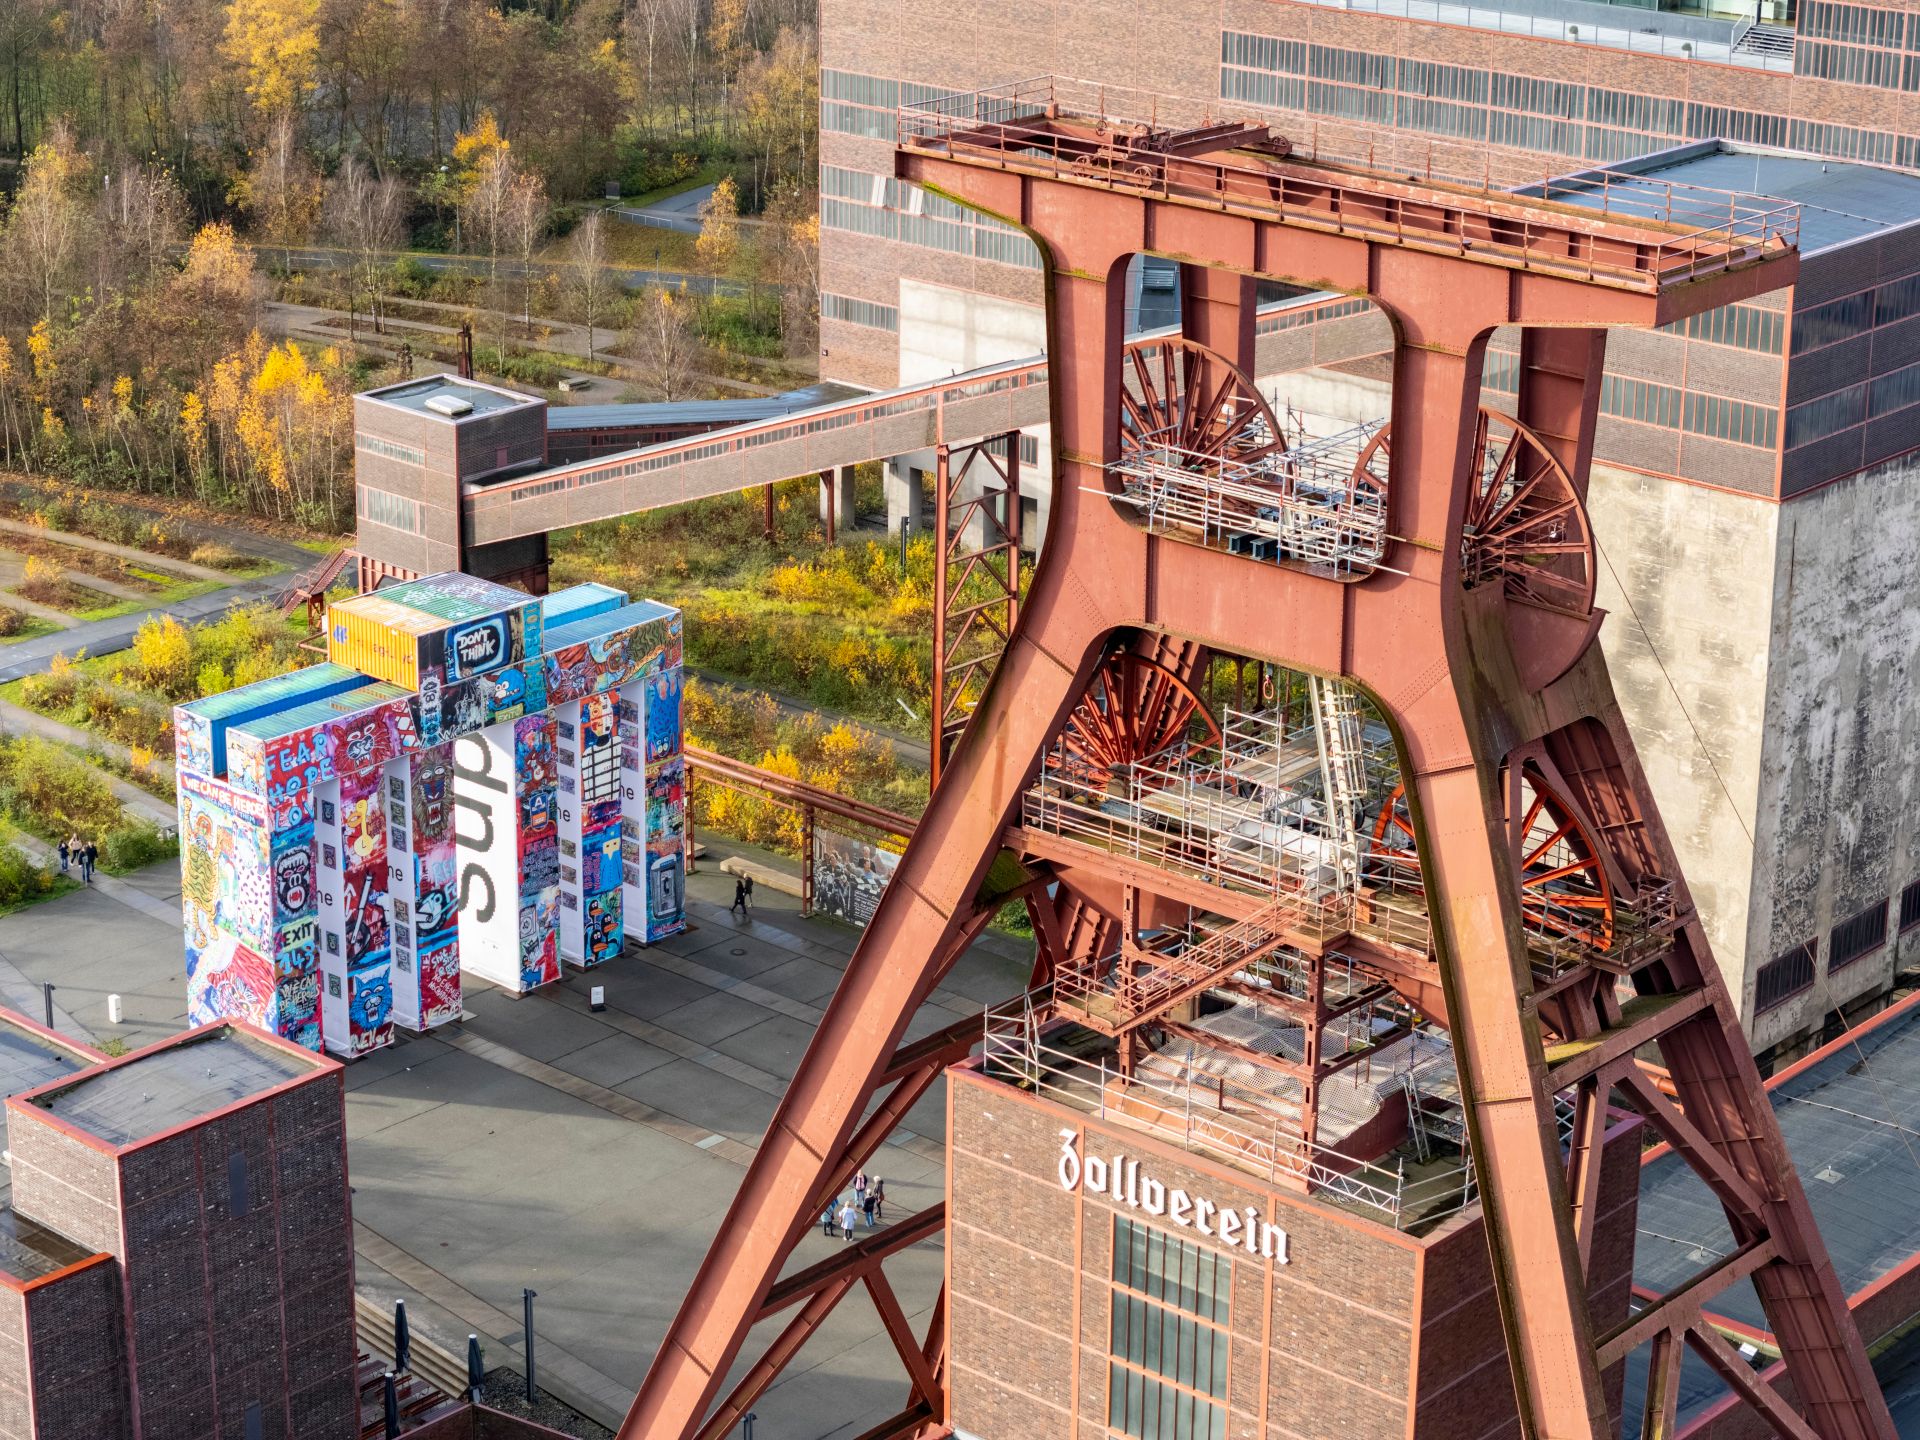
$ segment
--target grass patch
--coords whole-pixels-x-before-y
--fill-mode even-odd
[[[0,606],[0,645],[9,644],[40,637],[60,631],[62,627],[47,619],[9,606]]]
[[[55,898],[77,888],[78,882],[68,875],[62,875],[56,866],[43,866],[31,858],[17,840],[18,832],[9,822],[0,821],[0,916]]]

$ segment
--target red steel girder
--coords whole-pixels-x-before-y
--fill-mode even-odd
[[[1461,542],[1484,346],[1496,326],[1553,327],[1654,326],[1791,283],[1798,257],[1780,244],[1680,244],[1672,229],[1578,215],[1565,206],[1450,191],[1358,174],[1287,176],[1278,200],[1227,187],[1217,166],[1177,185],[1039,171],[1003,153],[903,149],[898,173],[1029,228],[1047,250],[1055,476],[1051,535],[1013,635],[756,1159],[621,1432],[625,1440],[675,1440],[697,1432],[785,1258],[785,1240],[846,1152],[916,1005],[949,963],[983,876],[1030,780],[1119,629],[1160,633],[1352,681],[1367,692],[1396,735],[1430,907],[1444,1012],[1453,1033],[1522,1422],[1529,1436],[1600,1436],[1608,1426],[1599,1343],[1587,1305],[1573,1201],[1557,1139],[1501,780],[1514,746],[1587,729],[1606,761],[1579,773],[1612,778],[1611,806],[1628,811],[1660,874],[1679,878],[1593,639],[1593,621],[1509,603],[1498,587],[1464,585]],[[1125,265],[1144,249],[1369,297],[1396,321],[1389,568],[1345,585],[1143,532],[1101,494],[1117,445]],[[1700,926],[1684,907],[1668,956],[1634,983],[1709,996],[1659,1038],[1688,1128],[1672,1130],[1755,1233],[1746,1257],[1813,1433],[1823,1440],[1892,1440],[1890,1423]],[[1517,418],[1548,441],[1584,492],[1601,349],[1588,338],[1535,367]],[[1668,1376],[1686,1311],[1675,1310],[1654,1369]],[[1782,1409],[1778,1395],[1730,1380],[1763,1415]],[[1218,345],[1219,306],[1201,307]]]

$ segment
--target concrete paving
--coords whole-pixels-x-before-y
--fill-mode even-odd
[[[545,1387],[603,1423],[617,1423],[740,1183],[752,1153],[859,935],[834,920],[800,920],[794,900],[762,890],[750,921],[728,915],[731,883],[709,860],[689,882],[691,931],[524,999],[470,981],[467,1019],[430,1037],[415,1037],[350,1066],[348,1114],[360,1289],[384,1302],[405,1297],[414,1324],[459,1353],[469,1332],[480,1335],[489,1363],[517,1363],[522,1287],[536,1289],[537,1364]],[[138,1045],[174,1032],[185,1022],[179,929],[154,912],[178,913],[178,871],[165,864],[119,882],[153,908],[94,888],[0,918],[0,954],[18,975],[13,990],[51,980],[76,1029]],[[871,1304],[856,1297],[841,1307],[757,1406],[760,1436],[783,1440],[854,1436],[900,1409],[905,1385]],[[937,1086],[868,1168],[886,1179],[890,1213],[904,1216],[944,1197],[944,1090]],[[1004,936],[988,936],[932,996],[910,1031],[918,1035],[976,1013],[1024,985],[1029,952]],[[904,1310],[920,1325],[936,1302],[944,1264],[940,1245],[925,1242],[888,1264]],[[813,1229],[794,1256],[793,1269],[816,1262],[841,1244]],[[123,995],[125,1024],[106,1024],[105,996]],[[590,1011],[590,986],[605,987],[606,1011]]]

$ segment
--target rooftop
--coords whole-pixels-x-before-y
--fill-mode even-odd
[[[542,402],[537,398],[445,374],[441,374],[368,392],[362,397],[389,403],[417,413],[433,415],[450,422]],[[458,413],[447,413],[440,405],[456,410],[462,403],[468,408]]]
[[[361,615],[412,633],[422,633],[472,619],[528,605],[530,598],[526,593],[471,575],[453,571],[438,573],[337,602],[331,610]]]
[[[338,694],[310,700],[231,726],[231,733],[261,740],[269,740],[301,731],[396,700],[410,697],[414,692],[403,686],[383,681],[369,681],[356,689]]]
[[[716,428],[774,418],[799,410],[854,398],[867,392],[834,381],[822,383],[764,398],[569,406],[549,408],[547,419],[549,431],[570,431],[649,426],[705,426]]]
[[[94,1252],[18,1214],[9,1206],[0,1206],[0,1271],[19,1282],[32,1282],[89,1258]]]
[[[1920,1252],[1920,996],[1886,1013],[1881,1021],[1820,1051],[1805,1068],[1788,1073],[1769,1087],[1775,1111],[1843,1291],[1854,1296]],[[1680,1157],[1670,1152],[1649,1160],[1643,1170],[1634,1269],[1635,1285],[1665,1292],[1737,1248],[1719,1205]],[[1708,1307],[1717,1315],[1763,1333],[1768,1325],[1752,1286],[1744,1281],[1717,1295]],[[1725,1394],[1716,1378],[1690,1356],[1683,1372],[1682,1415]],[[1643,1394],[1630,1373],[1628,1396]]]
[[[318,1057],[250,1035],[232,1026],[217,1026],[188,1034],[84,1074],[71,1084],[30,1094],[22,1101],[116,1148],[131,1146],[312,1072],[326,1064]]]
[[[1621,175],[1642,177],[1648,198],[1657,197],[1671,183],[1787,200],[1800,206],[1800,249],[1804,255],[1846,244],[1920,220],[1920,177],[1873,165],[1708,140],[1685,145],[1587,172],[1611,176],[1609,190],[1619,191]],[[1563,181],[1555,181],[1555,199],[1584,204],[1581,194],[1565,192]]]

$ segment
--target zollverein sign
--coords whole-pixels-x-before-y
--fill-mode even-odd
[[[1150,1216],[1162,1217],[1181,1228],[1190,1228],[1229,1247],[1282,1264],[1289,1263],[1287,1230],[1261,1219],[1256,1207],[1223,1207],[1208,1198],[1189,1195],[1184,1189],[1170,1188],[1150,1176],[1141,1176],[1139,1160],[1116,1153],[1111,1159],[1079,1153],[1080,1132],[1063,1128],[1058,1177],[1062,1188],[1071,1194],[1084,1186],[1088,1193],[1104,1194],[1120,1204]]]

